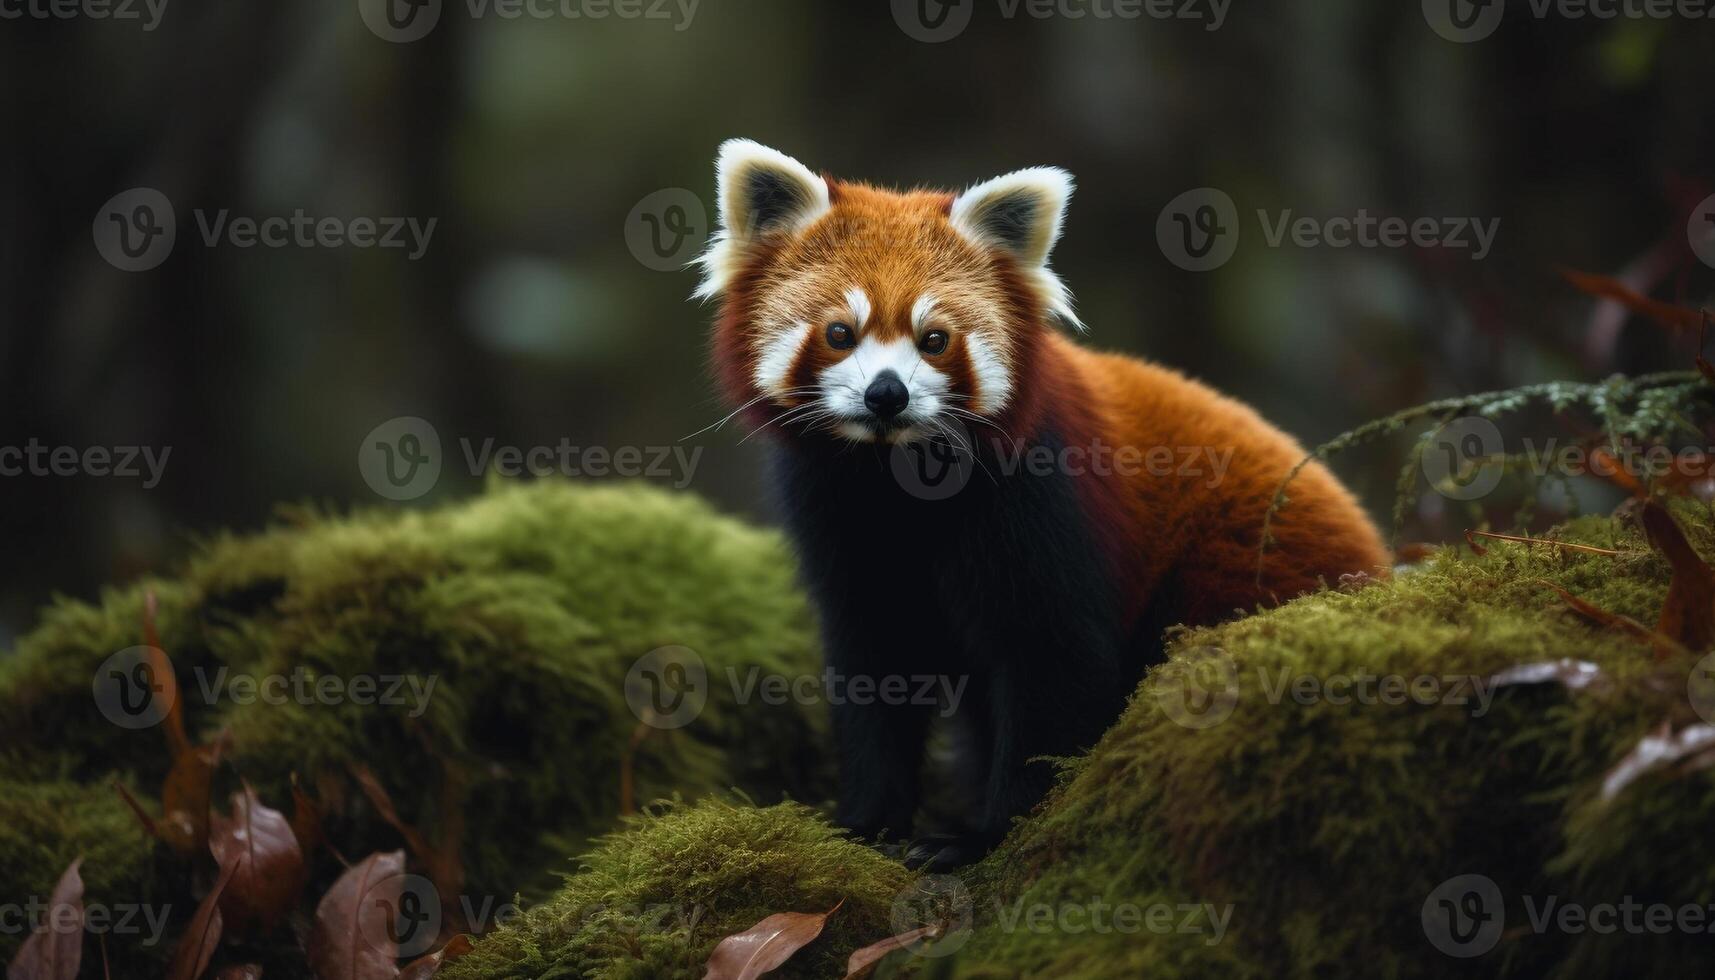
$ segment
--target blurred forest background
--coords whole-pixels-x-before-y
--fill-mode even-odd
[[[721,139],[748,135],[836,174],[887,183],[959,186],[1032,163],[1066,166],[1080,182],[1056,262],[1098,344],[1175,364],[1249,401],[1308,444],[1437,395],[1690,365],[1690,342],[1604,309],[1560,280],[1559,266],[1628,275],[1660,297],[1700,305],[1715,279],[1686,243],[1690,212],[1715,189],[1715,20],[1536,19],[1520,1],[1490,38],[1458,44],[1432,31],[1418,2],[1234,3],[1219,31],[1196,19],[1006,18],[998,0],[975,0],[969,28],[943,44],[912,38],[887,3],[703,0],[690,19],[503,18],[452,0],[424,39],[391,44],[366,27],[355,0],[222,3],[170,0],[155,30],[116,20],[0,19],[0,444],[172,447],[160,485],[116,477],[0,477],[0,650],[56,590],[79,596],[169,563],[198,535],[263,524],[281,502],[392,506],[366,486],[355,459],[366,432],[398,415],[432,420],[453,460],[460,436],[510,445],[671,445],[723,415],[702,367],[711,310],[688,301],[695,274],[644,262],[626,240],[636,205],[661,189],[689,188],[712,214],[712,157]],[[1465,249],[1264,247],[1255,210],[1500,219],[1494,250],[1477,262]],[[390,249],[204,247],[192,210],[250,215],[409,216],[438,223],[421,259]],[[140,185],[160,189],[177,208],[178,245],[158,269],[125,273],[103,260],[92,243],[92,220],[112,195]],[[1175,195],[1204,185],[1225,189],[1244,218],[1237,254],[1215,272],[1184,272],[1156,245],[1156,217]],[[689,488],[728,510],[763,518],[758,442],[728,428],[692,440],[706,447]],[[1335,467],[1387,518],[1404,438],[1338,459]],[[1429,494],[1403,538],[1453,538],[1470,520]],[[412,507],[471,493],[482,480],[450,461],[435,490]]]

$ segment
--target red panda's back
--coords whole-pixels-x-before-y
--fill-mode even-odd
[[[1096,426],[1117,452],[1133,449],[1114,470],[1124,484],[1123,497],[1135,523],[1128,545],[1138,553],[1133,573],[1140,588],[1169,589],[1184,610],[1177,622],[1205,623],[1230,615],[1234,609],[1282,601],[1349,573],[1381,574],[1390,564],[1389,552],[1374,525],[1351,493],[1319,462],[1308,465],[1289,487],[1290,504],[1276,515],[1270,532],[1275,540],[1265,555],[1261,587],[1257,580],[1258,548],[1263,520],[1281,478],[1306,455],[1304,448],[1249,407],[1174,371],[1135,358],[1091,351],[1058,336],[1052,345],[1082,380]]]

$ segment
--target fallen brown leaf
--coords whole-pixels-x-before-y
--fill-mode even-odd
[[[943,927],[939,923],[915,929],[905,933],[889,937],[852,953],[848,961],[844,980],[858,980],[867,976],[886,955],[909,946],[922,939],[938,937]]]
[[[462,784],[449,773],[442,795],[442,832],[440,842],[433,843],[416,827],[400,817],[388,793],[371,770],[361,765],[350,766],[353,777],[378,814],[403,837],[407,848],[421,863],[440,898],[444,914],[443,933],[460,931],[464,925],[457,898],[462,891],[463,875],[460,841],[463,827]]]
[[[176,947],[166,975],[169,980],[197,980],[207,968],[220,941],[223,931],[223,924],[219,907],[222,895],[230,882],[235,869],[233,865],[223,867],[215,884],[201,902]]]
[[[1645,501],[1640,515],[1646,534],[1652,545],[1666,557],[1672,567],[1673,573],[1657,629],[1691,651],[1702,652],[1715,643],[1715,571],[1693,549],[1676,520],[1659,502]]]
[[[398,980],[430,980],[438,971],[443,963],[455,960],[470,952],[473,947],[472,938],[467,934],[459,934],[447,942],[440,950],[417,959],[405,967],[398,976]]]
[[[345,871],[319,902],[307,945],[310,965],[318,980],[394,980],[397,974],[398,946],[395,919],[401,895],[405,862],[403,850],[373,854]]]
[[[1563,268],[1562,275],[1572,286],[1593,297],[1613,300],[1671,330],[1688,332],[1700,325],[1702,315],[1699,311],[1655,300],[1640,294],[1615,278]]]
[[[76,980],[81,966],[84,927],[83,884],[79,871],[82,859],[78,858],[68,866],[54,887],[43,921],[22,944],[7,969],[7,980]]]
[[[283,814],[262,804],[248,783],[232,797],[232,817],[211,816],[209,846],[217,864],[235,869],[220,905],[225,929],[236,934],[272,931],[297,904],[308,874],[305,859],[292,827]]]
[[[709,958],[703,980],[752,980],[785,964],[793,955],[820,935],[829,917],[843,905],[843,901],[825,913],[809,913],[787,912],[768,916],[746,931],[728,936],[721,940]]]
[[[321,808],[301,785],[298,775],[295,771],[290,775],[294,807],[290,824],[304,859],[307,863],[323,841]]]
[[[1677,653],[1683,653],[1684,649],[1673,638],[1630,617],[1610,612],[1574,595],[1562,587],[1548,580],[1536,579],[1536,583],[1556,591],[1574,611],[1600,625],[1629,632],[1650,643],[1658,660]]]

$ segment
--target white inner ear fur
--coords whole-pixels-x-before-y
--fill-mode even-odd
[[[694,261],[703,268],[703,279],[694,295],[702,300],[721,294],[741,268],[749,245],[762,236],[779,231],[794,232],[805,228],[830,210],[830,193],[826,181],[794,158],[748,139],[731,139],[721,145],[716,162],[719,226],[701,257]]]
[[[1046,263],[1061,233],[1065,212],[1074,186],[1070,173],[1055,167],[1036,167],[1013,172],[974,186],[955,199],[949,218],[955,229],[977,245],[1008,251],[1016,260],[1050,313],[1081,331],[1085,328],[1073,309],[1070,291]]]

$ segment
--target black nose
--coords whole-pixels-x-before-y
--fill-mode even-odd
[[[882,420],[890,420],[899,414],[907,405],[909,400],[908,389],[894,370],[884,370],[873,379],[865,393],[865,403],[869,410]]]

